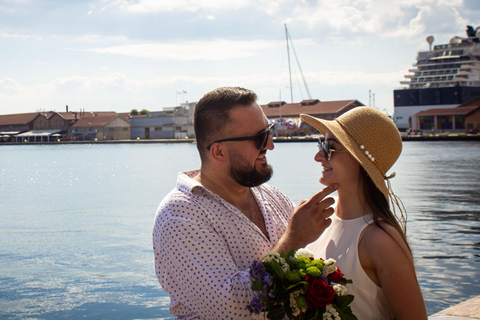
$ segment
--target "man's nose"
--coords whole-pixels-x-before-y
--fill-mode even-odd
[[[274,145],[273,138],[270,136],[269,135],[266,147],[266,149],[271,150],[275,149],[274,148]]]

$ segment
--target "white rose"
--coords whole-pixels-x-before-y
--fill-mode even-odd
[[[303,248],[298,250],[297,250],[295,254],[295,258],[303,257],[310,258],[314,258],[314,256],[312,252],[307,249]]]

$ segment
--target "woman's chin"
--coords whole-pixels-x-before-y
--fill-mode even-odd
[[[334,183],[330,181],[327,181],[329,180],[323,177],[320,177],[319,181],[322,185],[327,186],[331,185],[332,184]]]

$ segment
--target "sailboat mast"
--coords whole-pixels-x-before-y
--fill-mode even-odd
[[[287,49],[288,62],[289,72],[290,91],[291,97],[291,103],[293,103],[293,92],[292,85],[291,72],[290,57],[288,37],[288,32],[286,24],[284,24],[285,28],[286,41]]]
[[[302,69],[300,65],[299,60],[294,47],[293,42],[291,39],[290,35],[288,35],[290,42],[292,46],[292,48],[297,64],[298,67],[305,87],[305,89],[310,100],[311,99],[312,99],[309,89],[304,76],[303,73]]]
[[[312,99],[311,94],[301,68],[298,57],[297,55],[290,36],[288,32],[286,24],[284,24],[285,28],[286,41],[287,47],[288,62],[289,70],[290,91],[291,97],[291,103],[293,103],[293,90],[291,73],[290,54],[289,45],[289,41],[291,44],[292,48],[302,79],[309,99]]]

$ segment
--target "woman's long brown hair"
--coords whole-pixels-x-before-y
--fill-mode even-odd
[[[384,229],[379,221],[383,221],[395,228],[402,237],[409,251],[411,256],[412,252],[407,240],[406,233],[406,223],[403,227],[389,207],[389,203],[382,192],[375,185],[361,165],[360,167],[360,184],[362,184],[363,193],[365,198],[366,204],[373,212],[373,220],[375,225],[384,231],[395,240],[392,235],[389,234],[387,230]]]

